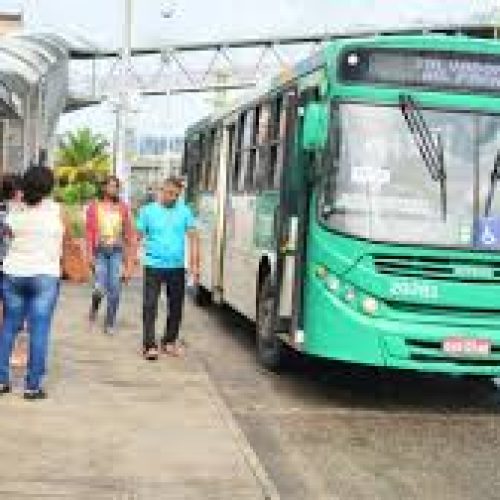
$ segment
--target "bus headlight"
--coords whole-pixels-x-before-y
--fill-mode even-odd
[[[339,279],[334,276],[329,276],[326,280],[326,286],[329,291],[333,293],[335,293],[339,291],[341,286]]]
[[[351,303],[356,299],[356,293],[354,289],[353,288],[349,288],[346,290],[345,297],[346,302]]]
[[[372,297],[367,297],[363,299],[362,304],[362,309],[364,313],[371,316],[372,315],[376,314],[379,308],[379,305],[378,300]]]

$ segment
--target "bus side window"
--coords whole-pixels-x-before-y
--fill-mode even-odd
[[[245,189],[248,192],[254,192],[256,187],[256,178],[257,160],[258,146],[257,142],[261,112],[261,107],[259,106],[252,112],[251,132],[250,130],[251,138],[249,149],[249,153],[248,166],[246,174]]]
[[[193,145],[193,166],[195,174],[195,193],[200,193],[202,184],[203,174],[202,168],[203,168],[202,162],[203,140],[201,134],[200,136]]]
[[[227,175],[228,189],[232,189],[231,183],[232,183],[234,165],[235,161],[236,133],[236,124],[231,124],[227,127],[228,131],[228,149],[226,161],[228,166],[227,171]]]
[[[188,187],[188,197],[190,200],[194,200],[200,191],[201,177],[201,170],[200,153],[201,143],[200,138],[196,136],[196,137],[187,139],[185,145],[185,174],[187,174],[189,180]]]
[[[270,141],[270,157],[268,174],[267,179],[267,189],[279,189],[283,167],[284,150],[285,144],[286,120],[286,108],[284,105],[283,95],[279,95],[272,104],[270,130],[271,134]]]
[[[199,158],[200,168],[199,187],[199,191],[202,192],[205,190],[205,184],[207,165],[206,160],[207,138],[206,134],[202,134],[200,138],[200,153]]]
[[[213,194],[216,190],[218,180],[219,168],[219,160],[221,145],[221,130],[222,129],[218,128],[213,131],[213,145],[211,161],[212,164],[210,181],[209,187],[209,191]]]
[[[257,136],[257,161],[255,177],[255,186],[258,191],[267,189],[267,174],[269,167],[269,148],[268,144],[269,140],[270,112],[270,107],[269,103],[265,103],[261,106]]]
[[[250,151],[252,136],[252,128],[254,117],[254,110],[249,110],[244,113],[244,130],[243,134],[242,155],[241,168],[240,175],[238,181],[238,192],[245,192],[247,187],[246,184],[250,161]]]
[[[236,133],[236,143],[234,161],[232,181],[232,192],[239,192],[239,184],[240,176],[242,168],[242,157],[243,135],[244,129],[245,115],[246,114],[242,113],[239,118]]]
[[[270,104],[267,139],[266,150],[266,158],[265,171],[263,177],[263,189],[267,190],[274,189],[274,181],[277,169],[278,160],[279,138],[279,125],[282,103],[282,96],[280,95],[272,100]]]
[[[214,151],[216,146],[215,142],[216,138],[216,133],[215,129],[211,129],[208,134],[206,144],[206,148],[204,153],[205,169],[204,181],[203,185],[204,191],[208,192],[212,192],[212,181],[214,166]]]

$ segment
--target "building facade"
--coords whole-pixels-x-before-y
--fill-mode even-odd
[[[162,136],[145,135],[137,137],[137,154],[131,163],[131,201],[136,204],[139,203],[144,199],[149,188],[158,189],[162,181],[172,176],[179,177],[182,172],[182,155],[184,139],[180,136],[170,137]]]
[[[22,13],[10,12],[0,12],[0,37],[4,35],[14,33],[21,30],[23,26],[23,17]]]

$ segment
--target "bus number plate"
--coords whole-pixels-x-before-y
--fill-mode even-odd
[[[443,350],[446,354],[456,356],[488,356],[491,352],[491,342],[486,339],[475,339],[456,337],[452,337],[444,340],[443,345]]]

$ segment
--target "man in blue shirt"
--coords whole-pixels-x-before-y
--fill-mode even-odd
[[[165,182],[158,202],[153,202],[142,207],[138,215],[136,226],[143,239],[144,253],[143,257],[144,273],[143,308],[143,352],[146,359],[155,361],[158,357],[158,349],[155,332],[158,304],[162,283],[166,286],[168,302],[168,318],[161,344],[161,350],[167,354],[180,355],[180,349],[177,343],[182,316],[185,291],[185,253],[186,239],[189,243],[189,271],[195,283],[199,281],[199,239],[194,216],[186,204],[179,200],[182,187],[177,180],[171,178]]]

